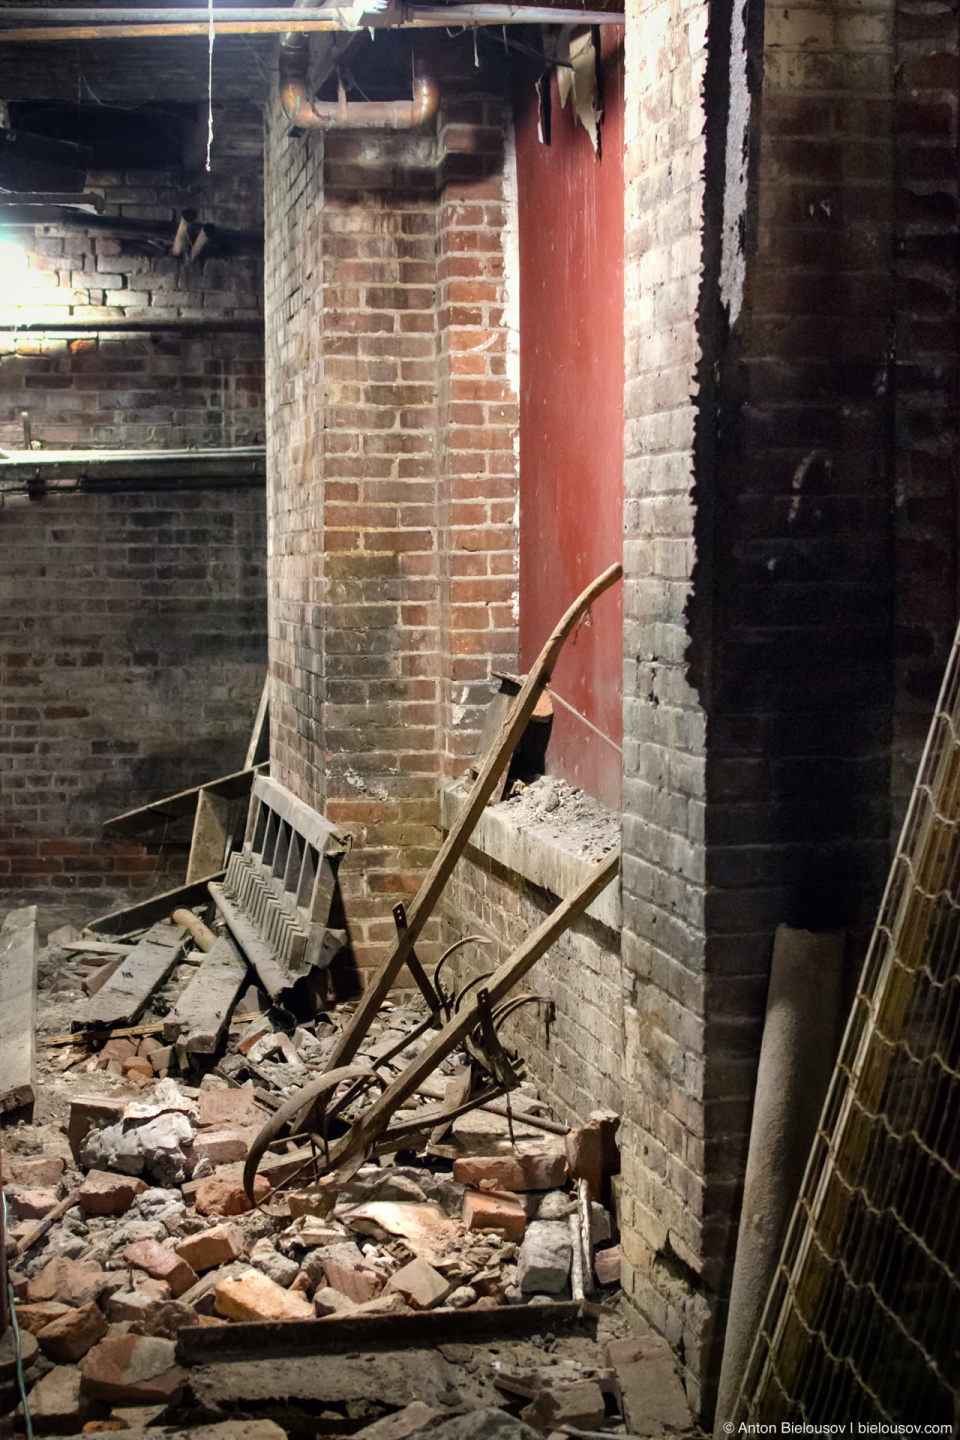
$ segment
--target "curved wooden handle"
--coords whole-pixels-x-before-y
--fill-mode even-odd
[[[549,680],[564,643],[593,602],[623,576],[622,564],[611,565],[576,598],[544,645],[490,749],[465,802],[407,914],[407,928],[401,932],[365,993],[331,1060],[332,1065],[345,1065],[356,1053],[365,1034],[438,901],[455,864],[463,852],[496,783],[526,727],[541,694]]]

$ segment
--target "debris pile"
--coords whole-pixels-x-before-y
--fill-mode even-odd
[[[153,1437],[188,1419],[209,1421],[211,1440],[260,1440],[295,1432],[318,1406],[328,1414],[323,1434],[441,1435],[457,1410],[469,1410],[478,1435],[545,1434],[569,1424],[623,1434],[626,1412],[597,1338],[580,1338],[581,1358],[565,1362],[544,1339],[473,1343],[471,1325],[522,1316],[542,1330],[544,1306],[565,1321],[572,1296],[592,1295],[609,1338],[624,1335],[616,1302],[620,1268],[615,1215],[616,1117],[604,1114],[570,1132],[547,1116],[529,1081],[500,1105],[459,1115],[418,1147],[360,1165],[347,1179],[296,1177],[302,1147],[292,1138],[275,1147],[261,1164],[254,1205],[243,1187],[243,1165],[265,1121],[327,1061],[351,1016],[333,1010],[299,1022],[247,983],[216,1052],[186,1051],[164,1030],[204,959],[188,948],[189,928],[172,923],[110,948],[61,930],[39,957],[41,995],[36,1123],[7,1128],[2,1155],[7,1261],[20,1334],[27,1403],[36,1434],[149,1425]],[[178,1356],[178,1335],[234,1325],[304,1321],[334,1338],[346,1323],[369,1323],[389,1316],[392,1347],[403,1346],[403,1325],[440,1322],[429,1356],[454,1376],[432,1387],[421,1376],[422,1344],[404,1362],[418,1372],[410,1384],[371,1396],[301,1394],[293,1383],[283,1403],[300,1417],[279,1431],[252,1429],[246,1418],[268,1397],[243,1394],[244,1418],[232,1419],[233,1366],[185,1364]],[[94,971],[141,950],[144,943],[177,953],[141,1006],[138,1025],[70,1031]],[[420,999],[403,1005],[386,1002],[355,1059],[390,1076],[430,1044]],[[0,1406],[13,1433],[22,1426],[23,1409],[12,1366],[12,1328],[0,1353]],[[440,1086],[460,1084],[466,1057],[455,1051],[439,1066]],[[407,1113],[432,1112],[430,1094],[410,1099]]]

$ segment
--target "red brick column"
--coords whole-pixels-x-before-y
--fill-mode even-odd
[[[445,57],[445,93],[438,128],[440,177],[438,281],[440,432],[439,475],[443,641],[443,769],[448,776],[460,774],[474,754],[492,670],[517,671],[517,534],[519,474],[516,321],[511,310],[510,246],[515,242],[515,177],[506,103],[481,89],[469,47],[460,47]]]

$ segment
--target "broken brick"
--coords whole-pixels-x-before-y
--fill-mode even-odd
[[[202,1090],[198,1098],[199,1113],[198,1124],[200,1129],[216,1130],[247,1126],[261,1128],[265,1119],[265,1112],[257,1103],[250,1088]]]
[[[134,1056],[136,1052],[136,1043],[127,1038],[112,1038],[105,1043],[100,1052],[101,1056],[109,1060],[116,1060],[121,1062],[130,1057]]]
[[[59,1202],[56,1191],[52,1189],[25,1189],[15,1188],[6,1192],[9,1206],[18,1220],[37,1220],[42,1219],[56,1209]]]
[[[254,1126],[242,1129],[233,1129],[213,1130],[199,1133],[195,1136],[190,1149],[191,1156],[195,1163],[205,1157],[215,1166],[226,1165],[245,1161],[252,1143],[259,1131]]]
[[[314,1306],[298,1291],[287,1291],[263,1274],[251,1269],[236,1277],[229,1277],[216,1287],[215,1310],[226,1318],[241,1321],[282,1321],[314,1318]]]
[[[15,1308],[18,1324],[21,1329],[35,1335],[52,1321],[76,1308],[54,1300],[34,1302],[28,1301],[24,1304],[17,1304]]]
[[[423,1310],[432,1308],[445,1300],[454,1287],[448,1280],[424,1260],[416,1258],[392,1274],[385,1287],[385,1293],[398,1292],[415,1308]]]
[[[31,1188],[54,1188],[61,1182],[66,1165],[65,1158],[58,1156],[44,1156],[28,1157],[12,1155],[0,1150],[0,1170],[4,1182]]]
[[[534,1402],[521,1412],[521,1420],[543,1432],[556,1430],[567,1426],[591,1430],[595,1430],[605,1419],[605,1403],[602,1391],[596,1381],[580,1381],[544,1387],[537,1396]]]
[[[589,1125],[571,1130],[565,1137],[566,1158],[570,1176],[587,1179],[591,1200],[608,1204],[611,1177],[620,1172],[620,1154],[616,1136],[621,1121],[614,1112],[598,1111],[592,1113]]]
[[[128,1096],[98,1096],[77,1097],[71,1103],[67,1135],[74,1160],[79,1161],[81,1151],[86,1140],[91,1131],[105,1128],[119,1122],[128,1101]]]
[[[621,1246],[617,1245],[607,1249],[596,1252],[594,1258],[594,1269],[597,1282],[600,1286],[608,1286],[621,1284],[621,1274],[623,1253]]]
[[[468,1231],[491,1231],[502,1234],[509,1239],[522,1239],[526,1230],[526,1215],[522,1205],[512,1196],[505,1194],[490,1194],[477,1191],[467,1191],[463,1198],[463,1223]]]
[[[129,1264],[145,1271],[151,1278],[162,1281],[168,1285],[174,1298],[184,1293],[196,1283],[198,1277],[190,1265],[173,1249],[153,1241],[142,1241],[127,1246],[123,1253],[124,1260]]]
[[[244,1252],[244,1235],[237,1225],[222,1224],[188,1238],[176,1245],[176,1253],[197,1273],[221,1266],[239,1258]]]
[[[106,1318],[96,1303],[91,1301],[54,1319],[37,1333],[37,1341],[44,1355],[59,1364],[74,1362],[81,1358],[106,1334],[108,1327]]]
[[[79,1204],[85,1214],[97,1216],[121,1216],[128,1210],[137,1196],[149,1187],[140,1178],[92,1169],[86,1176],[79,1190]]]
[[[79,1307],[98,1297],[106,1282],[106,1278],[100,1265],[92,1261],[72,1260],[62,1257],[57,1257],[49,1261],[39,1275],[28,1284],[28,1301],[35,1302],[54,1300],[69,1306]]]
[[[242,1214],[253,1208],[241,1182],[215,1175],[200,1180],[196,1188],[194,1202],[197,1213],[204,1215],[219,1215],[228,1216]],[[259,1203],[270,1194],[270,1186],[265,1177],[257,1175],[254,1184],[255,1195]]]
[[[81,1389],[84,1394],[93,1398],[120,1404],[177,1403],[182,1396],[185,1375],[175,1362],[175,1343],[167,1339],[128,1334],[121,1336],[107,1336],[80,1361]]]
[[[38,1432],[54,1432],[61,1435],[78,1433],[90,1409],[90,1402],[81,1392],[81,1377],[75,1365],[56,1366],[29,1391],[27,1402],[34,1429]]]
[[[567,1170],[566,1157],[562,1150],[535,1154],[461,1157],[454,1161],[453,1178],[455,1182],[482,1188],[490,1187],[511,1192],[524,1192],[556,1189],[565,1182]]]

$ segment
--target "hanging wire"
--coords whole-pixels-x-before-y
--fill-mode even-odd
[[[27,1440],[33,1440],[34,1433],[27,1398],[25,1381],[23,1372],[21,1335],[16,1313],[14,1288],[12,1282],[8,1282],[8,1302],[16,1349],[16,1370],[18,1386],[24,1413],[24,1424]],[[3,1219],[3,1234],[7,1235],[8,1223],[8,1209],[6,1195],[2,1193]]]
[[[213,58],[215,34],[213,0],[208,0],[208,128],[205,172],[210,173],[211,169],[211,156],[213,140],[213,105],[212,98]]]

